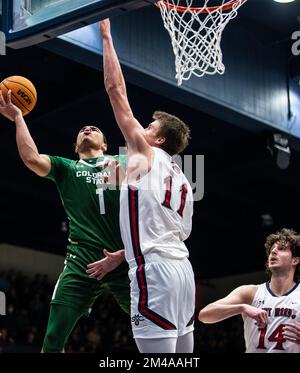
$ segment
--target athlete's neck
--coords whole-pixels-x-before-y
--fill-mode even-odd
[[[295,283],[293,277],[293,273],[281,274],[274,274],[273,272],[270,282],[270,287],[273,293],[278,296],[281,296],[289,292],[295,285]]]
[[[101,150],[97,150],[91,149],[81,153],[78,153],[80,159],[97,158],[103,156],[103,151]]]

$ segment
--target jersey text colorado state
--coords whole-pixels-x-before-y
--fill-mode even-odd
[[[85,177],[86,179],[86,183],[92,183],[96,185],[100,184],[104,184],[106,183],[110,173],[108,172],[99,172],[95,173],[88,171],[77,171],[76,173],[76,177],[80,178],[81,177]]]

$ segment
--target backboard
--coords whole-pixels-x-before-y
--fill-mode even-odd
[[[11,0],[13,1],[2,0],[2,31],[5,32],[7,45],[13,48],[20,48],[39,43],[94,22],[99,19],[114,15],[121,14],[125,12],[149,5],[156,0]]]

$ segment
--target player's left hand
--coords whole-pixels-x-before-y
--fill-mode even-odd
[[[89,268],[86,272],[91,278],[95,278],[99,280],[103,279],[107,274],[115,269],[123,262],[124,258],[124,250],[120,250],[116,252],[110,252],[105,249],[104,248],[103,252],[105,256],[103,259],[87,265],[88,269]]]
[[[283,328],[283,337],[287,340],[297,344],[300,344],[300,324],[298,323],[294,324],[285,324],[285,326]]]

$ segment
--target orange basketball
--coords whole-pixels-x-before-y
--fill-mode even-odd
[[[21,76],[10,76],[2,81],[0,84],[0,88],[2,92],[5,97],[9,89],[12,91],[11,96],[12,103],[16,105],[22,112],[23,116],[27,115],[34,107],[36,103],[37,99],[37,93],[35,88],[31,81]]]

